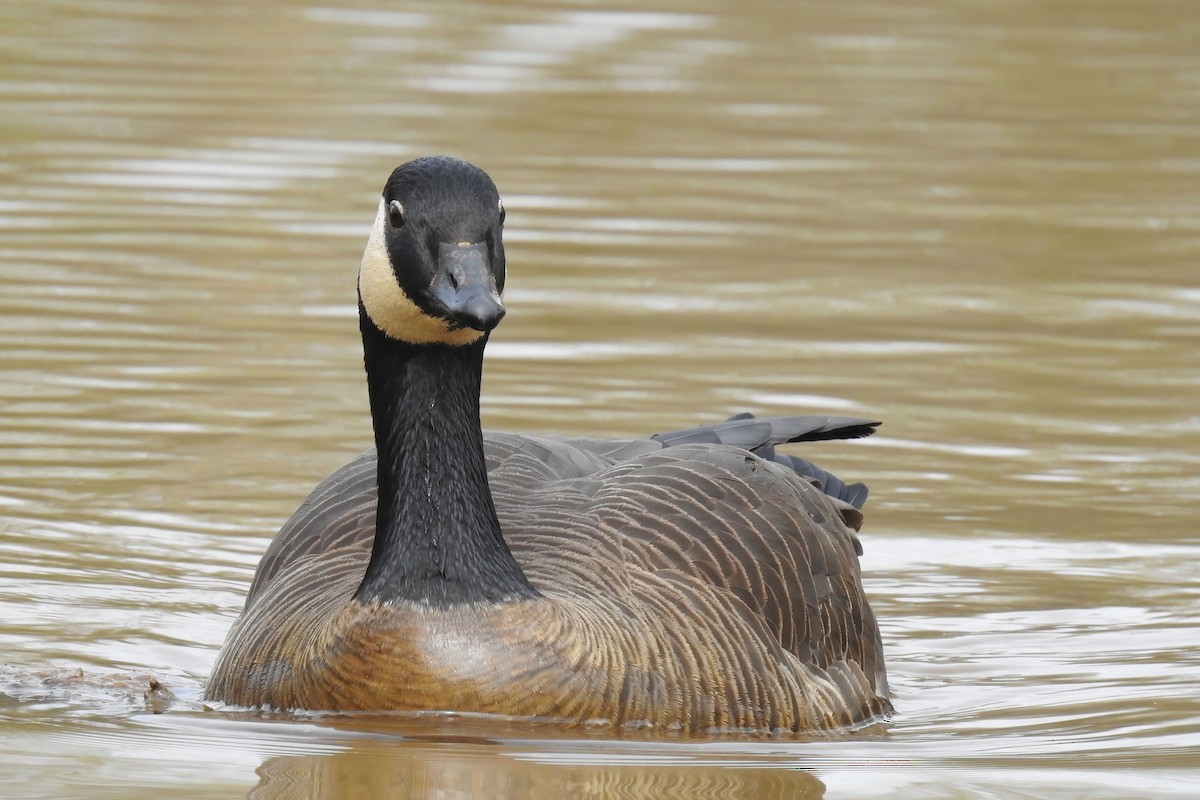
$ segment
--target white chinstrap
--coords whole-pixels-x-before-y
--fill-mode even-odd
[[[413,344],[438,344],[465,345],[479,340],[485,334],[471,328],[453,328],[446,320],[426,314],[404,291],[397,281],[389,259],[384,232],[386,207],[382,199],[361,261],[358,286],[360,297],[368,316],[379,329],[391,338]]]

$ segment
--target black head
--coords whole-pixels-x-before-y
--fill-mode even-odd
[[[380,207],[360,268],[359,285],[360,302],[372,323],[391,338],[418,344],[466,344],[476,341],[497,325],[505,313],[500,298],[505,278],[505,260],[502,239],[503,207],[493,181],[478,167],[454,158],[442,156],[415,159],[394,170],[383,191]]]

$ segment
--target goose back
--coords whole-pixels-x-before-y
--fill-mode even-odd
[[[853,504],[825,493],[773,451],[777,442],[799,436],[789,427],[747,432],[748,422],[724,433],[716,426],[647,439],[621,441],[484,432],[488,479],[505,540],[540,598],[484,607],[394,609],[350,600],[367,567],[376,525],[376,454],[369,450],[323,480],[283,528],[259,565],[243,611],[210,683],[209,695],[232,703],[281,707],[449,709],[691,729],[817,730],[854,725],[890,709],[878,627],[861,588],[857,539],[845,520],[862,520]],[[362,677],[384,670],[404,671],[404,678],[365,687]],[[382,684],[405,683],[403,692]]]

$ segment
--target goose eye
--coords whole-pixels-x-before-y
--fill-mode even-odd
[[[388,219],[392,227],[397,228],[402,227],[404,223],[403,208],[399,201],[393,199],[388,206]]]
[[[502,225],[506,219],[506,214],[502,199],[498,202],[499,216],[499,220]]]

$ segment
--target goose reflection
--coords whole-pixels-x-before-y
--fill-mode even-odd
[[[811,800],[824,797],[824,785],[813,775],[800,769],[769,768],[756,757],[741,765],[728,756],[711,758],[678,752],[638,752],[635,748],[586,751],[504,746],[459,740],[455,741],[364,741],[347,751],[331,755],[294,755],[271,758],[259,767],[259,783],[248,795],[249,800],[280,800],[284,798],[374,798],[482,797],[521,800],[535,798],[598,797],[626,800],[674,797],[719,800],[738,798]]]

